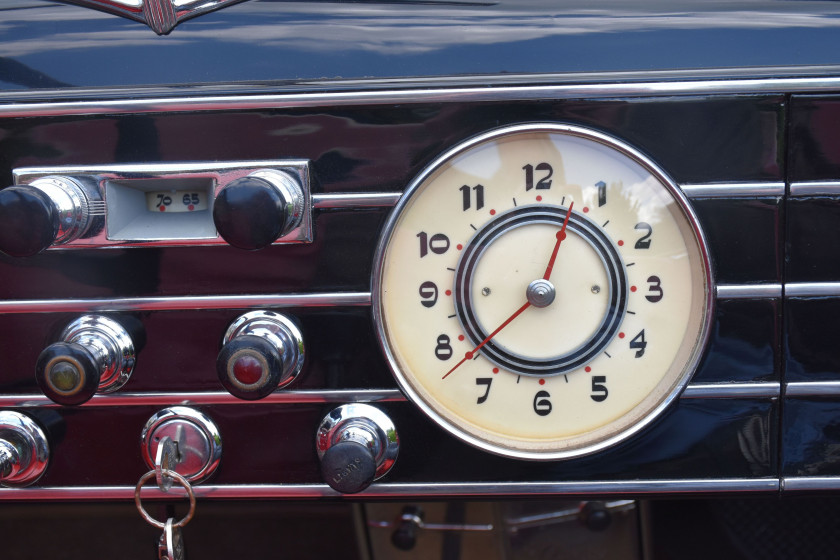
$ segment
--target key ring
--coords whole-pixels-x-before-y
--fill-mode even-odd
[[[163,469],[162,474],[171,478],[182,486],[186,491],[189,497],[190,507],[188,513],[180,520],[173,524],[173,527],[184,527],[193,517],[195,512],[196,502],[195,495],[191,485],[183,476],[172,470]],[[149,480],[156,476],[156,470],[151,470],[141,477],[135,488],[135,504],[142,517],[150,524],[159,529],[165,529],[165,523],[154,519],[150,516],[142,506],[141,495],[142,486]]]

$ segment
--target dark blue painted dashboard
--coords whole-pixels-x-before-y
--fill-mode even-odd
[[[398,464],[370,493],[370,497],[545,495],[777,494],[840,489],[840,388],[840,349],[834,337],[840,309],[840,228],[840,52],[834,46],[840,25],[840,6],[832,2],[716,2],[563,4],[552,2],[244,2],[184,23],[162,38],[138,23],[74,6],[29,0],[0,8],[0,180],[10,184],[13,170],[20,167],[291,158],[311,160],[316,193],[400,192],[436,155],[465,139],[508,123],[548,121],[588,126],[615,136],[645,152],[690,193],[691,203],[708,238],[719,292],[710,344],[685,396],[649,429],[603,454],[563,462],[525,463],[483,454],[441,432],[411,404],[398,397],[379,404],[396,420],[404,444]],[[25,260],[0,256],[0,303],[22,300],[143,298],[230,294],[320,293],[369,290],[374,247],[388,209],[350,211],[318,210],[314,244],[248,253],[229,247],[55,250]],[[334,405],[305,399],[293,404],[211,404],[202,408],[219,423],[227,445],[221,469],[208,484],[233,499],[250,497],[240,485],[268,485],[264,497],[336,497],[321,485],[313,436],[318,420]],[[57,426],[53,464],[38,486],[55,490],[87,486],[115,487],[108,499],[125,499],[145,469],[136,438],[157,405],[110,407],[93,402],[75,410],[44,406]],[[145,326],[148,340],[125,393],[222,391],[213,368],[224,329],[239,309],[128,311]],[[377,345],[368,307],[289,308],[301,321],[311,355],[297,391],[396,390]],[[41,350],[75,314],[0,312],[0,395],[8,400],[38,393],[31,367]],[[0,499],[51,499],[44,494],[0,491]],[[765,191],[730,189],[731,185],[764,187]]]

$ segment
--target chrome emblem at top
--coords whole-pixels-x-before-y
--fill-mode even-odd
[[[168,34],[175,26],[184,20],[240,2],[245,0],[59,0],[68,3],[95,9],[144,23],[160,35]]]

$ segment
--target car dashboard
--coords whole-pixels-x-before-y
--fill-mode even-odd
[[[7,188],[0,191],[0,447],[11,449],[0,482],[0,508],[10,557],[152,556],[166,519],[183,519],[192,493],[196,518],[182,529],[190,557],[399,558],[702,558],[830,557],[836,543],[834,493],[840,486],[840,356],[832,334],[840,304],[840,233],[840,71],[832,48],[837,10],[830,2],[657,3],[556,6],[547,2],[234,2],[207,13],[177,14],[168,29],[126,18],[121,2],[54,3],[31,0],[0,9],[0,176]],[[525,301],[520,294],[493,308],[506,289],[482,278],[512,278],[529,265],[541,275],[554,246],[545,276],[554,304],[529,287],[523,313],[500,322]],[[624,404],[635,416],[624,424],[599,411],[635,391],[645,394]],[[659,341],[686,330],[681,347],[659,359]],[[609,295],[612,303],[579,303],[539,324],[537,313]],[[649,252],[679,238],[689,257]],[[588,329],[580,360],[569,339]],[[667,268],[680,258],[691,262],[683,277]],[[618,179],[619,164],[643,179]],[[655,182],[656,195],[632,189]],[[521,154],[505,149],[523,138]]]

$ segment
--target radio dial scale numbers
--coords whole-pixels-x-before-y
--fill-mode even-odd
[[[529,459],[559,459],[596,452],[631,436],[658,416],[681,391],[694,371],[708,336],[713,291],[711,270],[704,238],[691,209],[674,182],[636,150],[599,132],[567,125],[530,123],[489,132],[444,153],[413,181],[388,221],[377,253],[372,292],[375,320],[383,349],[402,390],[435,421],[456,436],[480,448],[506,456]]]

